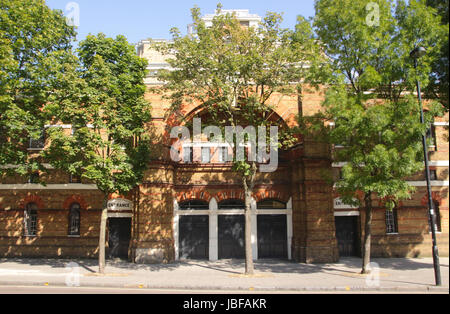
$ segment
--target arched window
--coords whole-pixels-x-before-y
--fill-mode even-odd
[[[207,202],[199,200],[189,200],[179,204],[179,209],[182,210],[209,210],[209,205]]]
[[[26,205],[26,208],[24,212],[24,230],[25,236],[36,236],[37,234],[37,212],[38,208],[36,204],[34,203],[30,203]]]
[[[265,209],[287,209],[287,204],[284,202],[274,199],[266,199],[257,203],[257,208],[260,209],[264,210]]]
[[[398,233],[398,224],[397,207],[394,207],[392,210],[386,209],[385,221],[386,223],[386,233],[389,234]]]
[[[218,205],[219,210],[234,209],[245,209],[245,202],[239,199],[229,199],[221,202]]]
[[[72,236],[79,236],[80,234],[80,205],[77,203],[73,203],[70,208],[69,213],[69,235]]]

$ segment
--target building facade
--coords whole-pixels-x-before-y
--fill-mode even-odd
[[[166,61],[168,57],[150,49],[150,41],[142,41],[137,46],[137,54],[149,60],[149,75],[146,80],[149,90],[145,97],[152,105],[152,122],[147,128],[154,141],[152,149],[154,155],[141,185],[124,198],[111,196],[108,224],[108,257],[126,258],[137,263],[166,263],[181,259],[200,259],[213,260],[235,258],[244,258],[244,196],[240,181],[223,158],[223,147],[211,145],[199,145],[184,149],[181,162],[173,162],[170,157],[170,139],[171,117],[167,115],[170,104],[151,89],[161,84],[156,78],[158,70],[170,68]],[[331,147],[310,139],[303,139],[290,150],[281,153],[277,172],[258,174],[252,201],[252,246],[255,259],[274,258],[289,259],[304,263],[337,262],[341,256],[360,256],[364,229],[364,211],[344,204],[333,194],[333,187],[325,178],[327,173],[337,177],[343,165],[331,161]],[[45,187],[34,183],[35,178],[0,177],[0,257],[96,257],[98,253],[99,230],[103,196],[94,185],[50,168]],[[412,257],[431,256],[431,236],[429,228],[425,176],[421,173],[407,180],[418,189],[411,199],[404,201],[393,211],[387,211],[382,201],[375,201],[373,225],[372,256],[385,257]],[[448,208],[449,168],[448,115],[442,119],[436,120],[433,126],[434,146],[430,148],[433,197],[438,215],[438,244],[441,255],[448,256],[449,225]],[[323,91],[310,91],[305,89],[301,95],[273,95],[274,115],[287,126],[295,126],[297,115],[316,113],[324,97]],[[236,15],[243,25],[252,25],[261,19],[245,10],[239,10]],[[199,113],[195,105],[185,105],[181,114],[188,117]],[[38,153],[43,147],[43,143],[30,142],[29,154]],[[208,15],[204,17],[207,22],[213,17]]]

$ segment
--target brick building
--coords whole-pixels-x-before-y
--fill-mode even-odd
[[[150,88],[162,84],[156,80],[157,71],[169,67],[164,56],[149,48],[150,41],[142,41],[137,46],[137,54],[149,60],[149,75],[145,83],[150,87],[146,97],[152,105],[152,122],[148,129],[154,139],[153,158],[143,183],[124,199],[118,199],[110,205],[108,224],[108,252],[110,257],[124,257],[139,263],[169,262],[185,258],[213,260],[244,257],[244,197],[240,182],[232,172],[229,164],[221,162],[221,147],[195,147],[177,164],[170,159],[168,131],[170,118],[166,114],[170,104],[159,95],[151,92]],[[342,164],[332,163],[329,145],[303,139],[294,148],[281,154],[278,170],[273,173],[259,173],[252,204],[252,240],[254,259],[281,258],[309,263],[337,261],[340,256],[360,255],[364,225],[364,212],[344,204],[333,195],[333,189],[324,178],[324,172],[338,177]],[[98,252],[99,227],[103,196],[93,185],[55,170],[50,170],[45,187],[34,183],[34,178],[0,177],[0,256],[95,257]],[[410,184],[418,188],[411,200],[404,201],[392,212],[385,209],[381,201],[375,204],[373,224],[372,256],[431,256],[431,236],[429,231],[425,175],[421,173],[409,179]],[[433,193],[433,198],[438,210],[438,244],[441,255],[448,255],[448,185],[448,113],[445,118],[434,122],[433,129],[435,143],[430,152]],[[271,100],[275,107],[274,114],[288,126],[295,125],[295,117],[300,113],[307,115],[317,112],[323,99],[323,92],[305,90],[302,95],[273,95]],[[235,11],[242,24],[247,25],[258,22],[260,18],[244,10]],[[185,105],[182,114],[188,117],[197,113],[195,105]],[[30,155],[42,149],[42,144],[30,141]],[[63,126],[70,133],[71,125]],[[212,16],[205,16],[206,22]]]

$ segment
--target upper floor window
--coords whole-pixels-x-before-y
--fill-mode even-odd
[[[81,206],[77,203],[75,203],[71,205],[69,213],[69,235],[74,236],[79,236],[80,234],[80,212]]]
[[[434,124],[432,124],[430,128],[427,131],[426,137],[427,137],[429,148],[432,151],[437,151],[437,141],[436,132],[436,128]]]
[[[36,236],[37,234],[37,215],[38,208],[36,204],[34,203],[28,203],[24,212],[24,235],[27,236]]]
[[[211,154],[210,147],[203,147],[201,151],[201,157],[202,163],[210,163],[211,161]]]
[[[31,184],[38,184],[40,179],[40,175],[39,172],[35,172],[31,174],[30,174],[28,178],[28,183]]]
[[[38,139],[29,138],[29,149],[41,150],[42,149],[45,147],[45,135],[44,131],[43,131]]]
[[[218,159],[219,163],[224,163],[228,162],[228,147],[219,147],[218,150]]]
[[[69,177],[69,183],[72,184],[78,184],[82,183],[81,178],[81,176],[75,175],[70,174]]]
[[[193,147],[184,146],[183,149],[183,162],[186,163],[192,163],[193,161]]]

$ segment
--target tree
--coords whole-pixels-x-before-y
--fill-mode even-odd
[[[289,83],[299,81],[299,77],[308,70],[300,56],[319,55],[314,53],[314,44],[311,27],[304,19],[299,19],[299,26],[295,32],[280,28],[282,17],[278,14],[269,12],[259,27],[243,27],[234,15],[222,13],[220,4],[211,26],[207,27],[202,19],[198,8],[191,9],[194,22],[195,35],[182,37],[177,29],[172,29],[174,43],[154,46],[166,54],[174,53],[174,57],[168,61],[174,70],[160,72],[160,80],[166,83],[160,90],[171,98],[171,112],[180,116],[179,112],[183,105],[190,103],[199,104],[202,119],[220,128],[223,136],[225,126],[236,127],[240,126],[253,128],[256,132],[239,137],[226,139],[228,143],[237,147],[245,142],[251,143],[247,156],[239,159],[236,153],[232,161],[232,169],[240,178],[245,197],[245,257],[246,262],[245,273],[250,275],[254,272],[251,242],[251,215],[250,206],[257,175],[265,165],[255,158],[258,150],[272,145],[276,153],[272,161],[278,157],[278,147],[288,147],[293,141],[289,128],[285,126],[280,127],[278,140],[269,134],[270,127],[279,126],[279,121],[275,117],[270,97],[276,93],[283,95],[296,93],[296,86]],[[305,45],[309,48],[301,51],[298,42],[302,39],[306,40]],[[263,136],[266,140],[258,143],[255,138]],[[266,127],[267,135],[259,127]]]
[[[42,163],[39,154],[30,154],[28,150],[30,143],[30,139],[37,141],[42,137],[45,124],[47,118],[44,109],[54,91],[50,83],[52,79],[51,73],[60,66],[59,61],[55,56],[70,52],[75,33],[73,27],[67,25],[66,20],[61,11],[48,9],[43,0],[1,0],[0,5],[0,173],[26,175],[38,171],[46,171]]]
[[[125,37],[119,36],[115,39],[107,38],[102,33],[97,36],[89,36],[81,42],[78,51],[79,57],[64,55],[65,62],[54,74],[53,86],[58,87],[52,97],[52,103],[46,108],[54,120],[53,124],[62,123],[72,125],[72,134],[68,134],[61,128],[55,127],[48,130],[50,143],[43,156],[57,169],[63,170],[73,175],[77,175],[94,183],[105,196],[101,220],[99,248],[99,272],[104,274],[105,262],[105,241],[108,195],[115,193],[125,195],[137,186],[141,181],[150,157],[148,137],[146,133],[145,125],[150,119],[149,105],[144,99],[146,87],[143,81],[146,74],[146,60],[139,58],[136,54],[133,46],[128,43]]]
[[[432,72],[430,75],[430,84],[427,89],[428,96],[432,98],[439,98],[449,111],[449,39],[448,35],[449,25],[449,0],[428,0],[427,5],[437,10],[437,14],[441,17],[441,24],[445,26],[447,33],[446,39],[441,45],[440,56],[433,64]]]
[[[415,189],[407,183],[406,178],[418,172],[423,170],[423,150],[420,138],[426,131],[427,127],[419,122],[420,109],[414,96],[410,95],[401,99],[397,102],[387,101],[380,103],[362,103],[357,96],[348,94],[345,84],[328,89],[324,106],[324,111],[312,117],[304,117],[302,123],[306,132],[340,147],[334,150],[333,157],[334,162],[344,162],[341,179],[336,182],[335,189],[344,203],[357,206],[365,209],[365,224],[362,273],[370,273],[368,266],[370,262],[372,211],[374,197],[378,198],[384,202],[387,210],[391,210],[402,200],[410,198]],[[432,106],[426,116],[426,122],[431,122],[434,117],[441,114],[441,106]],[[317,127],[317,123],[321,123],[321,127]]]
[[[316,12],[314,23],[318,37],[331,61],[333,87],[328,91],[324,105],[324,111],[312,117],[303,117],[300,122],[304,132],[312,134],[321,133],[329,143],[343,147],[335,150],[333,158],[337,162],[346,162],[343,172],[343,178],[336,183],[337,192],[341,194],[344,201],[364,208],[366,213],[362,273],[367,273],[370,258],[372,203],[374,195],[385,200],[388,209],[401,199],[408,198],[413,190],[405,181],[408,176],[423,169],[423,157],[421,153],[420,139],[428,127],[420,124],[418,103],[412,95],[418,77],[426,85],[431,69],[431,65],[438,55],[436,45],[444,40],[445,32],[433,9],[425,5],[424,1],[416,0],[407,2],[400,0],[394,5],[392,1],[384,0],[375,1],[319,0],[315,2]],[[419,45],[427,47],[429,52],[421,61],[418,70],[414,70],[412,61],[408,54]],[[438,105],[430,105],[427,121],[441,113]],[[328,128],[323,125],[326,121],[335,123],[334,127]]]

